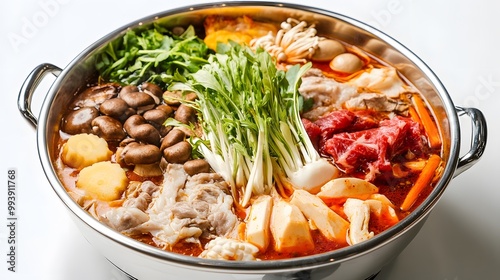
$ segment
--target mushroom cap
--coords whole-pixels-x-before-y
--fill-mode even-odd
[[[142,116],[138,114],[134,114],[127,119],[124,124],[124,128],[127,132],[128,134],[128,131],[133,129],[136,126],[146,123],[146,121],[143,116]]]
[[[136,142],[132,142],[125,146],[121,152],[120,156],[124,163],[128,165],[146,164],[150,164],[159,163],[162,156],[161,152],[157,146],[149,144],[144,144]]]
[[[190,159],[192,151],[192,147],[191,144],[186,141],[182,141],[164,149],[163,152],[163,156],[167,162],[172,163],[184,163]]]
[[[126,133],[123,129],[121,122],[109,116],[97,116],[92,122],[92,127],[93,133],[103,138],[108,141],[121,141],[126,137]]]
[[[101,104],[106,100],[112,98],[116,96],[118,92],[118,85],[113,83],[104,84],[88,88],[78,95],[77,99],[75,99],[70,107],[74,108],[75,107],[96,107]]]
[[[204,159],[192,159],[194,160],[189,160],[182,165],[184,169],[188,175],[192,176],[199,173],[208,173],[210,170],[210,166],[208,162]]]
[[[130,107],[128,105],[123,99],[119,98],[113,98],[105,101],[100,105],[99,110],[102,114],[108,115],[114,117],[119,117],[123,115]]]
[[[144,92],[137,91],[135,92],[128,92],[124,93],[120,92],[119,97],[125,101],[129,106],[135,109],[146,106],[155,104],[155,100],[148,94]]]
[[[127,86],[122,87],[119,93],[119,95],[126,94],[126,93],[135,92],[139,91],[139,88],[137,86],[133,85],[125,85]]]
[[[178,108],[175,114],[174,118],[178,121],[182,123],[187,124],[194,122],[195,122],[196,118],[196,109],[195,109],[189,105],[181,104]]]
[[[124,124],[124,128],[128,135],[133,138],[137,141],[152,144],[159,146],[161,137],[159,131],[152,125],[146,122],[143,116],[139,115],[133,115],[126,120]]]
[[[163,110],[159,109],[153,109],[145,112],[144,112],[143,116],[146,121],[151,124],[157,128],[160,128],[163,124],[168,118],[169,117],[168,113]]]
[[[158,105],[155,109],[161,110],[165,112],[169,117],[173,114],[174,110],[172,107],[166,104],[162,104]]]
[[[169,132],[168,132],[162,140],[160,148],[161,151],[179,142],[184,141],[184,140],[187,136],[186,135],[182,130],[174,128]]]
[[[141,142],[152,144],[156,146],[159,146],[161,137],[159,132],[153,125],[146,123],[134,127],[131,131],[132,134],[129,133],[129,135],[138,141]]]
[[[98,110],[93,107],[84,107],[71,112],[67,114],[62,123],[62,131],[72,135],[83,133],[92,133],[92,122],[99,114]]]
[[[163,93],[162,89],[158,86],[152,83],[144,82],[141,86],[142,91],[146,93],[152,97],[154,99],[156,104],[158,104],[161,102]]]

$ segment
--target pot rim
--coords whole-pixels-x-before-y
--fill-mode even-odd
[[[137,252],[178,266],[185,266],[191,268],[195,265],[197,270],[223,270],[232,272],[253,273],[265,273],[269,272],[302,270],[308,268],[315,268],[341,262],[367,254],[381,247],[402,235],[426,217],[438,201],[452,177],[456,169],[460,144],[460,129],[456,112],[452,101],[444,86],[434,73],[417,55],[393,38],[379,30],[353,18],[331,11],[320,8],[288,3],[251,1],[234,1],[229,2],[218,2],[192,5],[172,9],[161,12],[136,20],[109,33],[85,49],[67,65],[51,87],[42,105],[37,132],[37,140],[39,157],[46,176],[53,189],[62,201],[74,215],[88,226],[110,240]],[[48,152],[49,148],[46,138],[47,130],[52,130],[46,125],[49,114],[49,109],[57,91],[61,86],[64,76],[74,67],[94,52],[98,47],[119,36],[131,28],[166,16],[206,9],[234,7],[282,7],[314,13],[337,19],[345,22],[371,34],[394,48],[419,68],[435,88],[442,100],[444,109],[447,114],[450,132],[449,158],[441,178],[427,198],[411,213],[395,225],[370,239],[361,243],[325,253],[303,257],[289,259],[266,261],[221,261],[204,259],[168,252],[132,239],[106,226],[94,218],[77,204],[69,195],[58,178],[54,169]]]

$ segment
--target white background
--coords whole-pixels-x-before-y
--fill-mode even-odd
[[[419,234],[401,255],[380,273],[377,279],[436,279],[443,280],[500,279],[500,200],[499,130],[500,110],[498,106],[500,90],[500,2],[483,0],[438,1],[434,0],[415,1],[407,0],[352,1],[326,0],[322,1],[307,1],[307,4],[340,13],[371,24],[397,39],[422,58],[444,83],[456,105],[479,108],[485,115],[489,124],[488,146],[482,159],[473,167],[453,180]],[[63,68],[86,47],[113,30],[145,16],[175,7],[199,3],[195,1],[129,1],[23,0],[19,1],[0,1],[0,104],[1,108],[0,127],[1,131],[0,180],[0,279],[41,279],[60,280],[75,279],[114,280],[123,278],[112,266],[91,247],[76,228],[66,211],[46,180],[38,159],[35,131],[17,110],[17,95],[26,76],[38,64],[49,62]],[[18,225],[16,237],[18,244],[16,273],[7,271],[7,169],[17,167],[17,209]],[[38,113],[37,109],[53,78],[46,78],[35,95],[34,111]],[[463,132],[463,153],[468,150],[470,119],[461,117]],[[285,1],[301,5],[306,1]]]

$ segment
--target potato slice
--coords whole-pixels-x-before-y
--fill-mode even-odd
[[[107,142],[103,139],[93,134],[78,134],[72,136],[63,144],[61,158],[64,163],[69,166],[80,170],[97,162],[109,160],[113,153],[109,150]]]
[[[282,200],[279,200],[274,203],[270,223],[271,232],[275,242],[274,247],[277,252],[304,252],[312,250],[314,246],[308,223],[306,219],[297,206],[291,204]]]
[[[351,198],[366,199],[373,194],[378,193],[378,187],[371,183],[367,181],[357,178],[350,178],[337,178],[330,181],[323,186],[317,196],[323,199],[329,200],[327,199]]]
[[[311,220],[321,233],[328,239],[341,243],[346,243],[346,232],[350,224],[343,218],[332,210],[317,196],[303,190],[295,190],[291,198],[290,204],[297,206],[307,219]]]
[[[253,201],[247,221],[246,228],[246,241],[258,247],[262,251],[266,250],[269,244],[270,240],[270,230],[269,226],[271,213],[273,204],[271,196],[267,195],[262,195]]]
[[[99,162],[84,168],[80,171],[78,179],[76,183],[76,187],[86,191],[87,195],[99,200],[110,201],[119,199],[126,188],[128,184],[128,179],[124,170],[120,166],[119,164],[107,161],[103,162]]]

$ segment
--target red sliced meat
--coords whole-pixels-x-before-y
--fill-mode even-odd
[[[315,124],[320,128],[322,138],[330,138],[334,134],[346,131],[356,120],[356,115],[350,111],[346,110],[338,110],[330,113],[323,117],[322,117],[315,121]]]
[[[343,132],[352,132],[377,127],[378,123],[374,116],[374,112],[369,110],[352,111],[346,110],[336,110],[320,118],[313,123],[314,125],[305,126],[310,138],[313,133],[315,137],[319,128],[320,137],[311,138],[311,139],[320,152],[324,154],[323,147],[326,141],[336,134]]]
[[[320,129],[322,138],[327,139],[331,137],[334,134],[342,132],[347,132],[363,130],[376,127],[378,126],[378,122],[375,117],[373,111],[367,110],[362,110],[353,112],[348,110],[338,110],[330,113],[320,118],[314,122]]]
[[[307,133],[311,141],[316,148],[318,141],[321,134],[321,130],[319,126],[307,119],[303,118],[302,117],[302,122]]]
[[[377,127],[379,124],[379,117],[376,116],[377,112],[370,110],[362,110],[358,111],[355,111],[356,118],[354,122],[351,127],[346,130],[347,132],[363,130]]]
[[[347,173],[356,172],[365,172],[367,180],[374,180],[377,174],[381,171],[387,171],[391,170],[391,159],[404,152],[410,150],[417,154],[422,153],[426,145],[423,131],[419,124],[410,119],[397,116],[388,120],[384,120],[379,123],[379,127],[353,132],[344,132],[336,134],[324,141],[323,146],[319,149],[324,153],[333,157],[335,163]]]

